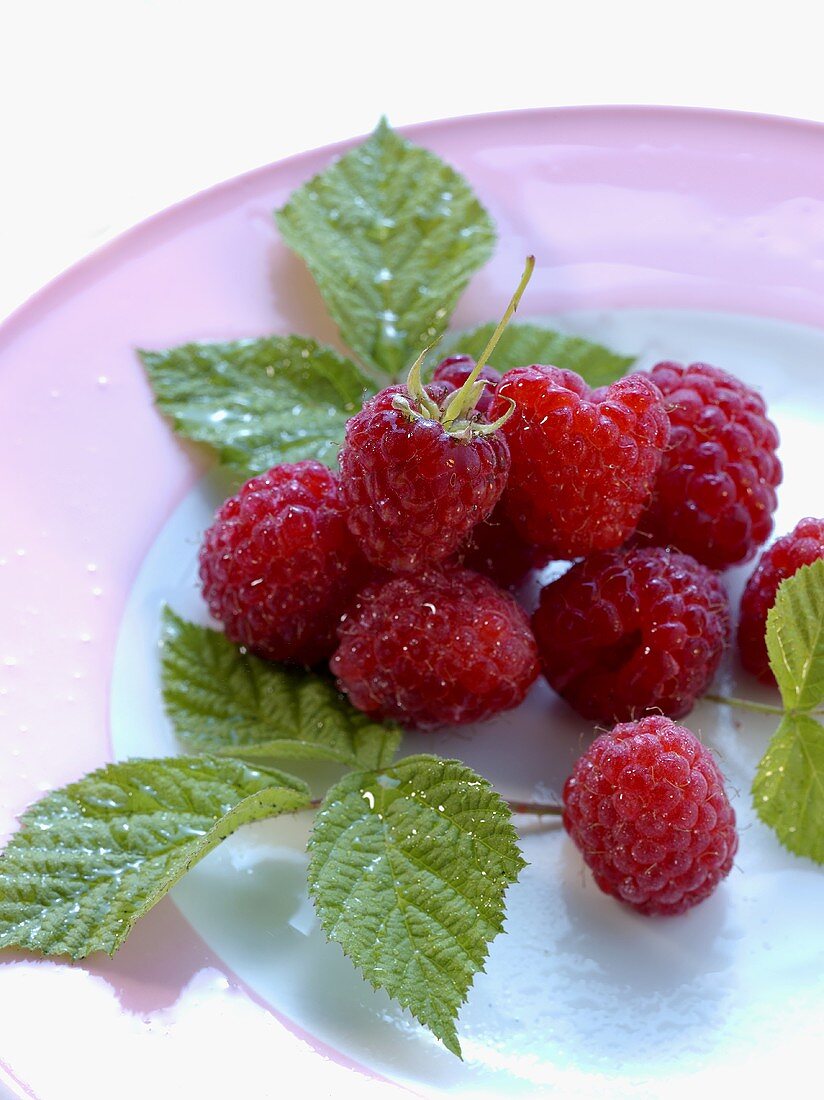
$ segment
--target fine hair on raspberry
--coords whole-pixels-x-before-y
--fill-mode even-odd
[[[524,542],[548,549],[556,558],[577,558],[597,550],[616,548],[628,540],[650,498],[669,432],[669,423],[660,392],[647,376],[634,373],[602,389],[592,390],[578,374],[551,366],[528,366],[508,371],[498,386],[489,416],[501,416],[512,401],[516,409],[503,428],[512,454],[512,468],[502,504]]]
[[[310,666],[328,658],[335,647],[337,622],[350,601],[374,570],[365,562],[348,528],[337,475],[317,461],[310,460],[281,465],[247,481],[237,494],[225,501],[203,539],[199,559],[203,594],[212,615],[223,624],[228,637],[266,659]]]
[[[768,613],[774,604],[780,583],[792,576],[802,567],[824,558],[824,519],[807,518],[801,520],[791,532],[776,540],[763,554],[757,567],[747,582],[741,601],[738,634],[738,642],[742,665],[766,684],[775,686],[775,677],[770,666],[765,637]]]
[[[551,686],[582,716],[606,723],[629,720],[655,710],[676,718],[686,715],[713,679],[730,635],[730,614],[727,593],[715,574],[689,556],[655,547],[634,548],[591,555],[543,589],[532,621],[544,673]]]
[[[670,439],[656,483],[654,499],[638,527],[656,544],[673,546],[717,570],[749,560],[771,533],[777,501],[776,490],[782,479],[782,468],[776,452],[779,441],[777,430],[767,415],[764,400],[757,391],[729,373],[706,363],[681,364],[661,361],[648,374],[663,394],[671,425]]]
[[[339,627],[339,646],[330,663],[340,688],[360,711],[424,730],[482,721],[519,705],[538,674],[537,649],[525,614],[512,597],[500,590],[490,580],[464,568],[451,567],[418,575],[402,575],[371,586],[361,592]]]
[[[636,722],[617,725],[611,732],[600,735],[578,761],[564,788],[564,826],[582,854],[601,890],[647,915],[679,915],[707,898],[730,872],[738,845],[735,816],[724,786],[723,778],[713,755],[689,730],[662,716],[650,716]]]

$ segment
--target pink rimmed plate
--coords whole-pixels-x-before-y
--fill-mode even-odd
[[[116,958],[79,965],[0,954],[0,1093],[49,1100],[160,1096],[277,1096],[295,1080],[304,1094],[431,1095],[687,1096],[702,1088],[788,1087],[812,1077],[822,1012],[822,873],[809,862],[789,856],[749,809],[748,784],[771,730],[769,719],[741,718],[702,704],[688,722],[719,752],[744,832],[735,871],[711,900],[681,919],[645,921],[597,892],[561,831],[522,821],[529,867],[509,896],[508,936],[500,937],[460,1019],[465,1062],[457,1062],[383,996],[372,991],[320,934],[305,894],[305,819],[266,823],[247,829],[197,868],[140,926]],[[334,342],[335,332],[302,265],[280,244],[269,212],[341,149],[325,149],[259,170],[199,195],[139,226],[53,282],[0,328],[0,721],[0,839],[29,801],[112,758],[175,751],[158,696],[156,644],[161,603],[203,619],[193,577],[197,539],[219,497],[219,486],[159,418],[132,348],[296,331]],[[782,434],[785,469],[777,530],[822,507],[816,466],[824,424],[824,127],[790,120],[660,108],[586,108],[484,116],[416,127],[409,135],[449,160],[470,179],[499,225],[500,243],[493,262],[475,278],[454,319],[459,326],[496,317],[529,250],[539,265],[519,316],[543,318],[642,358],[703,358],[729,368],[762,387]],[[476,732],[407,742],[467,759],[508,795],[533,797],[557,789],[591,730],[539,685],[523,709]],[[759,692],[730,659],[721,679],[740,694]],[[745,570],[726,578],[736,595]]]

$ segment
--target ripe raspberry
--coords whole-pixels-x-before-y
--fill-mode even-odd
[[[467,379],[475,366],[475,360],[469,356],[460,355],[444,358],[435,369],[433,377],[434,381],[448,384],[454,389],[459,389]],[[477,378],[484,380],[489,383],[484,389],[476,404],[477,411],[486,418],[490,410],[496,388],[501,379],[500,372],[486,364],[481,370]]]
[[[463,568],[453,567],[416,576],[400,576],[364,589],[342,621],[339,631],[340,644],[330,664],[340,687],[358,709],[381,718],[395,719],[406,725],[424,729],[461,725],[486,719],[520,704],[538,673],[536,646],[526,617],[513,598],[497,589],[489,580]]]
[[[600,889],[648,915],[679,915],[708,897],[730,871],[738,844],[734,811],[728,799],[721,774],[713,756],[689,730],[661,716],[650,716],[637,722],[623,724],[598,737],[578,762],[564,789],[564,826],[588,864]]]
[[[499,502],[488,519],[476,526],[469,537],[463,557],[463,565],[491,579],[501,587],[513,588],[519,585],[531,571],[542,568],[551,560],[551,554],[546,550],[524,542]]]
[[[529,366],[508,371],[498,387],[490,417],[502,416],[507,407],[507,398],[516,401],[516,412],[503,428],[512,452],[512,470],[504,498],[504,508],[525,541],[547,548],[558,558],[573,558],[621,545],[632,533],[649,499],[670,429],[660,393],[647,377],[636,374],[619,380],[609,387],[592,391],[576,373],[549,366]]]
[[[213,616],[224,624],[228,637],[265,658],[309,666],[329,657],[335,647],[338,620],[355,593],[373,573],[361,556],[348,529],[336,474],[314,460],[278,466],[252,479],[220,507],[213,525],[205,534],[200,553],[200,575],[204,595]]]
[[[503,492],[509,470],[509,448],[501,431],[480,435],[480,419],[474,412],[457,424],[454,432],[440,423],[447,386],[438,383],[425,389],[433,408],[429,409],[404,385],[393,386],[378,393],[348,422],[344,444],[340,454],[341,482],[349,527],[368,559],[393,571],[411,571],[447,558],[461,545],[475,525],[488,516]],[[396,399],[406,402],[412,412],[407,412]]]
[[[738,631],[738,642],[743,665],[763,682],[774,686],[776,682],[770,667],[765,639],[767,616],[775,601],[777,591],[782,581],[792,576],[803,566],[824,558],[824,520],[811,518],[801,520],[792,532],[780,538],[765,551],[756,569],[749,579],[741,600],[741,612]]]
[[[687,713],[712,680],[729,637],[730,617],[727,595],[716,575],[687,555],[652,547],[599,553],[576,565],[544,589],[532,622],[545,676],[551,685],[581,716],[605,722],[631,720],[653,709],[675,718]]]
[[[742,381],[713,366],[697,362],[687,366],[664,361],[653,367],[649,375],[664,395],[671,423],[670,443],[655,487],[655,497],[638,527],[659,545],[671,545],[716,570],[748,560],[771,533],[776,505],[776,489],[783,475],[776,451],[779,439],[761,396]]]

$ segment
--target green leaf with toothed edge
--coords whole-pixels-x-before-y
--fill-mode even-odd
[[[275,216],[282,238],[307,264],[345,343],[376,372],[396,379],[405,375],[418,353],[444,330],[456,303],[473,272],[490,258],[496,237],[493,223],[466,181],[436,155],[400,137],[383,119],[368,139],[297,190]]]
[[[809,565],[803,566],[792,576],[781,583],[773,607],[768,614],[766,636],[770,664],[779,686],[785,707],[792,712],[814,709],[824,700],[824,559]]]
[[[337,942],[375,988],[382,988],[430,1029],[454,1055],[462,1056],[454,1022],[477,972],[483,969],[490,941],[503,929],[505,892],[524,866],[508,807],[485,780],[460,762],[427,755],[411,756],[383,770],[350,774],[328,792],[318,813],[310,842],[309,885],[326,937]]]
[[[98,950],[113,954],[125,939],[137,919],[154,906],[189,869],[238,828],[247,823],[310,806],[307,784],[285,773],[224,758],[193,756],[165,759],[134,760],[105,767],[41,799],[26,812],[0,859],[0,948],[20,948],[46,954],[83,958]]]
[[[754,805],[761,819],[774,830],[782,844],[795,854],[808,857],[819,863],[824,863],[824,727],[808,714],[789,714],[783,720],[758,767],[752,790]]]
[[[264,472],[276,464],[313,458],[335,467],[346,421],[360,408],[363,398],[375,389],[351,361],[309,338],[272,336],[259,339],[215,344],[189,344],[163,351],[139,351],[153,388],[158,408],[171,419],[174,430],[187,439],[213,447],[220,462],[245,478]]]
[[[185,621],[167,607],[163,611],[161,667],[163,696],[166,709],[180,739],[192,750],[251,758],[310,758],[331,760],[357,768],[386,766],[394,758],[402,733],[395,723],[380,723],[357,710],[340,695],[328,677],[267,662],[241,651],[221,633]]]
[[[622,356],[601,345],[576,336],[571,336],[532,322],[510,323],[490,357],[490,364],[501,371],[534,364],[550,365],[575,371],[592,387],[607,385],[626,374],[635,361],[633,357]],[[433,368],[442,359],[450,355],[465,354],[477,359],[485,347],[496,326],[491,323],[469,330],[448,334],[437,348],[429,354],[428,363]]]

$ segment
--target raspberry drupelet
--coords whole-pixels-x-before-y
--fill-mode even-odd
[[[800,521],[792,532],[776,540],[763,554],[757,567],[749,579],[742,597],[738,634],[739,651],[744,667],[766,684],[776,685],[775,677],[770,667],[765,638],[767,616],[774,603],[780,583],[792,576],[803,566],[824,558],[824,519],[806,518]]]
[[[339,627],[339,646],[330,663],[339,685],[355,707],[368,714],[424,730],[482,721],[520,704],[538,674],[537,650],[526,616],[514,600],[486,578],[462,568],[452,566],[418,575],[403,575],[364,589]]]
[[[726,793],[723,778],[713,756],[689,730],[662,716],[649,716],[637,722],[620,725],[598,737],[578,761],[564,788],[564,826],[583,856],[601,890],[647,915],[679,915],[708,897],[731,869],[738,844],[735,815]]]
[[[200,551],[200,576],[204,595],[212,615],[224,625],[227,637],[265,658],[309,667],[329,657],[335,648],[337,621],[357,591],[375,572],[362,557],[347,526],[337,475],[320,463],[310,460],[274,467],[265,474],[251,479],[221,507],[212,526],[206,531]]]
[[[646,376],[634,374],[594,391],[574,372],[550,366],[530,366],[509,370],[498,385],[490,416],[502,415],[506,400],[515,401],[515,413],[503,428],[513,457],[511,472],[502,505],[524,541],[545,548],[558,558],[577,558],[595,551],[618,547],[630,537],[650,497],[669,434],[669,424],[660,392]]]
[[[729,599],[716,574],[686,555],[654,547],[595,553],[544,588],[532,622],[544,673],[551,686],[583,717],[607,723],[635,719],[654,709],[674,718],[684,716],[711,683],[730,635]]]
[[[502,320],[478,362],[472,366],[458,390],[443,380],[424,388],[419,377],[424,351],[411,369],[405,385],[392,386],[378,393],[348,422],[339,460],[348,526],[369,561],[395,572],[415,571],[446,560],[457,551],[474,527],[489,516],[504,490],[510,467],[509,446],[500,428],[512,411],[510,402],[499,419],[490,422],[476,408],[486,389],[481,377],[486,362],[515,309],[535,264],[530,256],[520,284]]]
[[[658,478],[652,503],[638,526],[656,544],[673,546],[716,570],[749,560],[771,532],[782,470],[776,451],[780,439],[773,423],[768,419],[763,398],[743,381],[706,363],[681,364],[663,361],[652,368],[648,375],[663,393],[671,424],[670,440]]]

